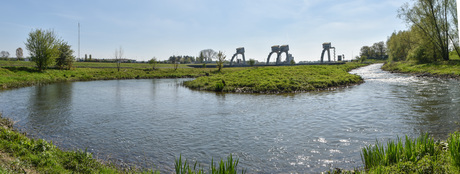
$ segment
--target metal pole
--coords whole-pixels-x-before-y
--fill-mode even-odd
[[[78,23],[78,59],[80,59],[80,23]]]

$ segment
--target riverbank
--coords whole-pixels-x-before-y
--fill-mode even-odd
[[[417,76],[422,76],[440,78],[447,78],[460,80],[460,60],[456,59],[454,60],[437,62],[433,63],[419,64],[415,62],[411,61],[391,62],[386,64],[382,66],[382,69],[387,71],[399,73],[406,73],[413,74]]]
[[[62,151],[50,142],[40,139],[36,140],[28,138],[23,134],[18,132],[13,129],[13,121],[2,117],[0,112],[0,173],[122,173],[124,171],[109,164],[105,164],[93,158],[91,154],[81,150],[75,151]]]
[[[258,67],[250,68],[240,71],[218,73],[211,76],[206,76],[200,77],[192,81],[184,82],[184,85],[192,89],[212,91],[227,92],[256,93],[286,93],[312,91],[352,85],[362,83],[363,79],[357,75],[349,74],[348,71],[365,65],[366,64],[350,63],[340,65],[316,65],[294,66],[272,67]]]

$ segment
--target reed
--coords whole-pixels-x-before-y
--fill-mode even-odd
[[[233,159],[233,156],[230,154],[227,158],[227,160],[225,161],[221,159],[217,166],[216,164],[215,164],[213,159],[212,159],[209,171],[210,174],[234,174],[238,173],[238,167],[239,159]],[[202,174],[206,173],[202,166],[195,162],[192,168],[186,159],[183,162],[182,157],[180,154],[179,159],[176,158],[175,163],[175,168],[176,174]],[[240,172],[243,173],[247,173],[244,169]]]
[[[451,134],[448,140],[448,151],[450,152],[451,156],[452,162],[455,166],[460,167],[460,133],[456,132],[452,134]]]
[[[367,170],[374,167],[381,166],[389,166],[401,162],[413,162],[415,163],[421,159],[425,156],[436,156],[441,153],[434,141],[427,133],[415,139],[410,138],[406,134],[404,144],[399,136],[396,141],[390,139],[385,146],[377,141],[375,145],[370,145],[363,148],[361,154],[361,158],[365,168]]]

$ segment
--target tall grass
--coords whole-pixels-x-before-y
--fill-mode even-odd
[[[234,174],[238,173],[238,167],[239,159],[233,159],[233,156],[230,154],[227,158],[227,160],[225,161],[221,159],[217,166],[216,163],[215,165],[214,160],[212,160],[209,171],[210,174]],[[181,154],[178,160],[176,157],[175,164],[175,168],[176,174],[203,174],[206,172],[205,171],[201,165],[197,166],[197,162],[194,163],[193,167],[194,168],[190,167],[190,163],[187,162],[187,160],[183,161]],[[243,173],[247,173],[244,169],[240,172]]]
[[[460,167],[460,133],[456,132],[453,134],[451,134],[448,140],[448,148],[451,155],[452,162],[455,166]]]
[[[439,155],[441,152],[436,146],[434,140],[426,134],[425,134],[415,139],[412,139],[406,135],[404,143],[402,142],[401,138],[398,137],[396,141],[390,139],[385,146],[377,141],[376,145],[370,145],[362,149],[361,156],[362,161],[366,169],[368,169],[379,166],[389,166],[396,163],[401,162],[416,162],[421,159],[426,155],[435,156]]]

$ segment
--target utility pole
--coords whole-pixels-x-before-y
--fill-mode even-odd
[[[78,23],[78,61],[80,58],[80,23]]]

